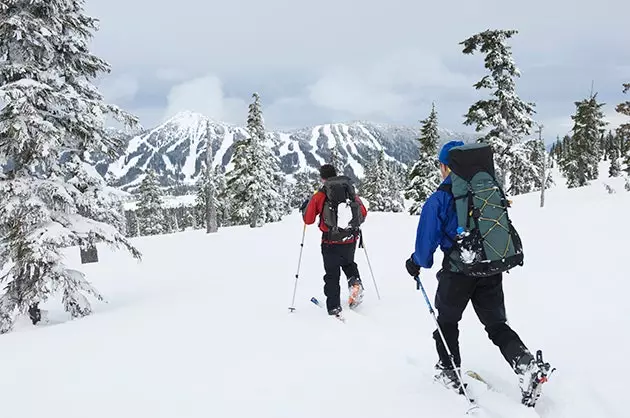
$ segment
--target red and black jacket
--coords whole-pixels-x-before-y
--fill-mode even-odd
[[[326,234],[329,230],[321,216],[326,198],[326,194],[321,191],[317,191],[310,200],[304,212],[303,217],[305,224],[310,225],[315,223],[317,216],[320,216],[319,227],[323,234],[322,239],[322,243],[333,244],[348,244],[355,243],[359,237],[355,237],[342,241],[331,241],[326,239]],[[356,196],[356,200],[360,206],[361,212],[364,218],[367,216],[367,210],[360,198]]]

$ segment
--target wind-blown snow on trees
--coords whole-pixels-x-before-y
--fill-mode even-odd
[[[166,223],[162,197],[163,195],[157,179],[153,170],[149,169],[139,187],[139,199],[137,212],[139,223],[139,228],[141,235],[156,235],[165,233],[169,229]]]
[[[101,297],[80,272],[69,268],[64,264],[61,249],[75,244],[87,250],[100,242],[127,249],[135,258],[141,256],[118,229],[122,223],[122,214],[118,211],[117,194],[107,186],[98,173],[85,162],[90,152],[104,152],[112,156],[121,151],[121,143],[104,128],[105,116],[110,115],[128,125],[134,125],[137,119],[114,106],[105,104],[101,95],[90,80],[110,69],[107,63],[89,52],[88,44],[98,25],[97,20],[83,14],[83,1],[33,0],[0,5],[0,151],[0,167],[4,167],[0,180],[0,223],[2,227],[0,243],[0,281],[5,284],[5,292],[0,298],[0,334],[11,330],[17,312],[25,312],[54,293],[61,293],[64,307],[74,318],[84,316],[93,312],[87,296]]]
[[[519,145],[531,132],[533,124],[534,104],[522,101],[516,93],[515,78],[520,77],[520,72],[515,64],[507,40],[519,32],[513,30],[488,30],[477,34],[461,42],[464,54],[473,54],[478,51],[485,54],[485,67],[490,72],[474,85],[476,90],[489,89],[493,91],[490,99],[480,100],[471,106],[465,118],[464,125],[474,125],[477,133],[490,128],[489,132],[481,140],[490,144],[494,149],[497,179],[504,189],[508,181],[516,187],[517,191],[523,188],[521,175],[526,175],[530,170],[529,163]]]
[[[401,191],[400,183],[396,177],[396,175],[389,167],[385,159],[385,155],[382,150],[376,157],[371,160],[366,169],[364,178],[361,184],[360,195],[366,199],[369,203],[370,211],[383,212],[400,212],[404,210],[404,204]]]
[[[280,171],[278,159],[273,153],[267,144],[267,137],[265,131],[259,94],[254,93],[252,105],[250,103],[247,124],[250,137],[240,141],[236,144],[232,163],[234,167],[226,176],[226,192],[230,206],[230,219],[232,224],[237,225],[249,224],[251,228],[263,226],[267,222],[278,222],[286,212],[287,204],[282,192],[286,189],[283,183],[284,177]]]
[[[601,109],[605,104],[597,102],[596,94],[592,94],[589,98],[576,102],[576,114],[572,116],[574,123],[568,151],[561,164],[561,168],[567,180],[568,188],[587,186],[590,181],[599,178],[599,164],[602,154],[600,148],[605,126],[604,115]]]
[[[618,127],[617,132],[621,146],[621,151],[622,157],[626,166],[626,171],[630,176],[630,122],[622,124]],[[616,107],[616,111],[621,114],[628,116],[630,116],[630,101],[626,101],[621,103]],[[630,91],[630,83],[624,83],[623,86],[623,92],[624,94]]]
[[[436,190],[440,183],[440,177],[439,166],[437,159],[439,135],[438,130],[437,113],[433,104],[432,110],[428,118],[422,121],[421,135],[419,139],[420,145],[420,150],[418,160],[413,166],[409,175],[409,184],[405,193],[405,198],[413,201],[412,205],[409,210],[410,215],[419,215],[422,206],[428,197]]]

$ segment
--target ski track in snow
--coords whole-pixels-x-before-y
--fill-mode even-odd
[[[321,165],[325,164],[325,160],[320,156],[317,153],[318,148],[317,144],[317,140],[319,137],[319,132],[321,128],[321,126],[317,126],[312,129],[311,138],[310,144],[312,148],[311,151],[312,156],[318,161],[320,165]]]
[[[0,336],[2,415],[13,418],[259,417],[383,418],[464,417],[468,401],[431,381],[436,357],[432,335],[434,326],[422,296],[404,269],[404,261],[413,248],[418,218],[402,214],[369,213],[364,228],[366,243],[382,299],[376,297],[363,250],[358,248],[356,258],[366,289],[364,302],[355,312],[345,309],[346,323],[342,325],[308,300],[314,296],[324,303],[319,231],[313,226],[307,230],[294,313],[289,312],[303,224],[297,212],[280,222],[257,229],[246,227],[226,228],[210,235],[197,231],[132,239],[145,256],[140,264],[122,252],[112,252],[99,244],[100,263],[80,265],[78,248],[66,250],[68,267],[82,270],[109,302],[94,302],[94,315],[69,322],[57,298],[43,305],[54,325],[35,327],[21,317],[14,332]],[[610,342],[616,354],[630,353],[630,319],[626,298],[630,287],[626,273],[609,260],[623,260],[626,253],[624,226],[618,223],[630,209],[630,193],[624,193],[622,179],[605,180],[619,192],[609,196],[600,182],[581,189],[553,188],[546,193],[546,208],[539,208],[538,194],[515,196],[511,217],[524,242],[525,265],[504,276],[504,288],[509,321],[531,350],[542,349],[546,360],[557,368],[534,411],[519,404],[517,379],[489,339],[469,306],[459,327],[463,368],[477,371],[497,389],[490,391],[474,380],[469,384],[481,407],[478,417],[530,418],[621,418],[627,416],[625,382],[630,370],[626,361],[603,362]],[[423,283],[432,301],[437,285],[435,277],[442,256],[436,256],[434,269],[422,271]],[[347,289],[342,286],[342,299],[347,298]]]
[[[206,133],[206,129],[204,129],[202,124],[195,125],[196,131],[191,131],[188,137],[190,141],[189,153],[185,160],[184,166],[182,168],[182,173],[184,176],[184,181],[188,183],[193,183],[194,181],[195,167],[197,159],[197,149],[199,144],[202,139],[205,139]]]
[[[323,128],[323,133],[327,138],[327,145],[329,149],[334,148],[336,145],[335,137],[333,136],[333,132],[334,126],[329,124],[325,124],[327,125],[323,125],[322,130]]]
[[[230,146],[234,143],[234,132],[227,132],[223,137],[221,145],[217,152],[215,154],[213,160],[213,167],[215,167],[221,163],[223,157],[227,151]]]

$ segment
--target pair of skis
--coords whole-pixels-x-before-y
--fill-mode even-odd
[[[343,323],[345,323],[346,319],[344,315],[340,312],[332,316],[334,317]],[[319,302],[317,298],[313,297],[310,300],[312,303],[321,308],[324,309],[324,306]],[[353,309],[360,305],[361,301],[358,302],[352,305],[350,305],[350,309]]]
[[[539,399],[542,394],[542,388],[544,383],[548,382],[549,377],[551,376],[556,369],[551,367],[549,363],[543,361],[542,351],[538,350],[536,354],[536,360],[539,370],[537,374],[532,376],[532,380],[528,383],[528,390],[522,391],[521,403],[527,407],[534,408]],[[465,374],[465,375],[482,383],[490,390],[495,390],[492,385],[488,382],[478,373],[469,369]],[[467,412],[467,414],[479,407],[474,398],[470,397],[468,400],[472,407]],[[465,392],[460,389],[456,392],[465,397]],[[447,389],[454,390],[451,388],[447,387]],[[466,385],[463,381],[462,385]]]

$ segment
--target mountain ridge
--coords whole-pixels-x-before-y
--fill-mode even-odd
[[[188,189],[193,187],[205,163],[207,129],[212,137],[213,166],[220,165],[229,170],[234,142],[249,137],[246,128],[212,119],[197,112],[184,111],[178,113],[163,123],[138,134],[123,137],[124,150],[118,158],[110,159],[102,155],[95,155],[92,160],[101,174],[106,176],[113,185],[132,192],[138,187],[147,169],[154,169],[163,187]],[[345,174],[355,179],[362,177],[367,163],[378,152],[383,150],[388,158],[403,166],[410,166],[417,157],[419,146],[417,139],[420,133],[420,126],[398,125],[365,121],[353,121],[342,123],[329,123],[288,130],[268,131],[268,144],[279,158],[282,171],[289,176],[305,169],[315,170],[322,164],[330,161],[332,148],[336,149],[345,165]],[[439,128],[441,143],[453,139],[459,139],[469,142],[477,138],[476,134],[458,133],[447,129]]]

